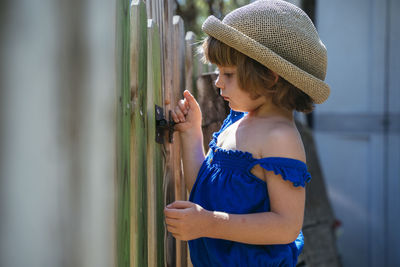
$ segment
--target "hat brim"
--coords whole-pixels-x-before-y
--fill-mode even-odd
[[[330,93],[330,89],[328,84],[309,73],[305,71],[283,58],[267,47],[263,45],[239,31],[229,25],[225,24],[214,16],[209,16],[202,25],[202,30],[209,35],[233,48],[255,60],[262,64],[276,73],[311,97],[314,103],[319,104],[323,103],[328,98]]]

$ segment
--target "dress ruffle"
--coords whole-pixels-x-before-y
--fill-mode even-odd
[[[303,187],[311,180],[311,176],[307,170],[306,164],[298,160],[289,158],[272,157],[270,158],[264,158],[256,161],[254,165],[258,164],[265,169],[269,171],[273,171],[277,175],[281,175],[283,179],[292,182],[295,187],[301,186]]]
[[[307,165],[303,162],[297,159],[280,157],[270,157],[259,159],[254,158],[252,154],[248,152],[237,150],[227,150],[217,147],[215,142],[209,145],[213,150],[213,155],[209,158],[212,159],[209,163],[211,168],[228,167],[233,171],[243,172],[243,167],[246,166],[247,172],[250,176],[254,176],[250,171],[254,166],[258,164],[267,171],[272,171],[277,175],[281,175],[283,179],[292,182],[295,187],[299,187],[300,186],[305,187],[306,183],[310,182],[311,176],[307,169]]]
[[[237,112],[232,110],[228,116],[224,121],[219,132],[213,133],[213,137],[209,145],[213,152],[212,157],[219,159],[228,164],[231,168],[235,166],[235,162],[243,160],[247,161],[249,164],[248,173],[251,175],[250,171],[254,166],[258,164],[263,168],[269,171],[273,171],[277,175],[281,175],[284,180],[291,181],[295,187],[301,186],[304,187],[311,180],[311,176],[307,169],[307,165],[303,162],[297,159],[280,157],[270,157],[259,159],[254,158],[252,154],[249,152],[237,150],[227,150],[217,146],[217,139],[220,133],[232,124],[243,117],[247,113]],[[238,164],[237,167],[241,168],[243,164]],[[216,166],[210,166],[214,169]]]

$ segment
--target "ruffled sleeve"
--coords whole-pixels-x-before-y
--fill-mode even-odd
[[[250,169],[254,166],[258,164],[263,168],[269,171],[273,171],[277,175],[281,175],[283,179],[292,182],[295,187],[301,186],[305,188],[305,184],[311,180],[311,176],[308,171],[305,163],[299,160],[289,158],[273,157],[269,157],[267,158],[259,159],[255,161],[252,165]]]

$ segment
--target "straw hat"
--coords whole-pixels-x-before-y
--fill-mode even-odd
[[[264,65],[307,94],[318,104],[323,103],[328,97],[330,93],[329,85],[324,82],[327,65],[327,53],[324,45],[319,38],[318,34],[311,20],[301,9],[287,2],[278,0],[259,0],[237,9],[228,14],[222,21],[213,16],[209,16],[203,24],[202,28],[204,32]]]

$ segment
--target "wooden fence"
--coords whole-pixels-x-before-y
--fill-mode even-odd
[[[169,142],[168,130],[164,133],[163,144],[156,143],[156,119],[162,112],[167,122],[169,118],[168,111],[175,107],[182,94],[184,89],[188,89],[196,96],[203,111],[203,121],[204,145],[207,146],[212,132],[218,130],[229,109],[218,94],[213,82],[216,78],[211,74],[200,75],[210,70],[209,66],[202,65],[195,51],[196,37],[192,32],[184,33],[184,23],[179,16],[173,16],[171,1],[149,1],[135,0],[129,5],[124,1],[120,1],[119,10],[118,54],[119,58],[117,72],[119,76],[118,141],[118,162],[117,253],[117,266],[191,266],[187,242],[177,241],[166,231],[163,216],[163,209],[167,203],[188,198],[182,171],[179,135],[173,134],[173,143]],[[298,127],[301,133],[306,147],[310,171],[314,182],[307,186],[307,201],[303,231],[308,241],[298,262],[309,266],[336,267],[340,265],[336,249],[333,228],[334,216],[327,197],[312,135],[307,128],[299,123]],[[156,106],[161,107],[163,111],[156,110]]]
[[[118,6],[119,14],[117,40],[118,59],[117,63],[118,87],[118,167],[117,182],[118,186],[117,223],[117,258],[118,266],[191,266],[188,254],[187,242],[177,241],[166,232],[163,216],[163,210],[166,204],[178,200],[184,200],[188,198],[181,166],[181,156],[179,135],[175,133],[171,144],[168,131],[164,131],[163,144],[156,143],[156,115],[160,116],[160,110],[156,110],[156,106],[161,107],[165,120],[169,120],[169,110],[174,107],[182,96],[184,89],[189,89],[196,97],[197,93],[195,83],[197,77],[204,68],[195,52],[196,36],[191,32],[185,33],[183,20],[178,16],[173,16],[173,1],[150,1],[134,0],[129,7],[127,1],[120,1]]]

